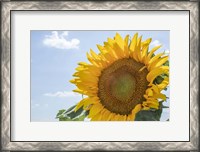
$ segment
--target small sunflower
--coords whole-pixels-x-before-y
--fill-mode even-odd
[[[152,39],[150,38],[142,42],[142,36],[138,37],[138,32],[134,35],[131,41],[129,35],[128,35],[123,39],[117,32],[114,39],[108,38],[107,42],[104,42],[104,46],[98,45],[97,46],[100,52],[98,55],[91,48],[90,53],[87,53],[87,57],[90,62],[90,64],[83,62],[77,63],[80,65],[76,68],[77,72],[74,73],[74,79],[69,82],[76,84],[77,89],[72,91],[88,96],[82,99],[76,106],[75,111],[81,108],[89,112],[88,117],[93,121],[133,121],[137,113],[142,110],[159,109],[159,100],[166,100],[166,96],[160,92],[166,88],[169,82],[169,67],[164,64],[168,61],[168,57],[165,53],[153,54],[162,46],[155,46],[152,50],[148,51]],[[155,83],[155,79],[161,75],[165,75],[164,79],[159,84]]]

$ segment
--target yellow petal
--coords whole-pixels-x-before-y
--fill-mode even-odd
[[[143,71],[146,67],[147,66],[143,66],[139,71],[139,72]]]
[[[149,45],[151,43],[152,39],[153,38],[149,38],[147,39],[144,41],[143,41],[141,45],[142,45],[142,47],[145,45]]]
[[[115,114],[113,117],[113,121],[118,121],[119,119],[119,114]]]
[[[108,42],[106,43],[107,42],[104,43],[105,47],[107,47],[108,47],[108,49],[106,48],[108,50],[109,49],[113,52],[111,53],[114,53],[117,57],[118,58],[122,58],[123,56],[123,52],[116,42],[116,41],[110,38],[108,38]]]
[[[146,65],[147,63],[148,65],[148,63],[152,56],[154,52],[158,50],[162,45],[161,45],[154,47],[149,53],[147,56],[148,57],[145,57],[145,61],[144,59]]]
[[[85,62],[84,62],[79,62],[78,65],[84,66],[89,64]]]
[[[73,74],[73,76],[79,77],[80,79],[80,80],[88,82],[97,83],[98,81],[98,77],[95,76],[90,73],[90,72],[86,70],[84,71],[80,71]]]
[[[104,108],[101,103],[96,103],[98,104],[94,104],[91,108],[88,116],[90,118],[96,115],[97,114]]]
[[[91,57],[88,52],[87,54],[87,57],[89,61],[93,64],[98,67],[102,67],[101,68],[106,66],[106,61],[105,61],[101,58],[99,58],[97,54],[91,50],[90,52],[91,54]]]
[[[143,63],[144,61],[144,60],[147,55],[148,50],[149,46],[147,45],[145,45],[142,49],[141,59]]]
[[[102,116],[103,115],[98,114],[94,116],[91,118],[91,121],[100,121]]]
[[[85,93],[87,92],[82,90],[77,88],[78,89],[73,90],[73,91],[81,94],[88,95]]]
[[[112,64],[115,60],[110,53],[107,53],[103,54],[103,55],[109,63],[110,64]]]
[[[151,57],[155,51],[156,51],[163,45],[160,45],[155,47],[149,52],[148,57],[151,58]]]
[[[124,51],[124,47],[122,50],[117,43],[114,43],[113,47],[113,51],[114,50],[116,55],[117,55],[119,59],[123,58],[125,56]]]
[[[155,61],[161,57],[163,54],[164,56],[164,53],[160,53],[156,55],[150,59],[149,64],[153,63]]]
[[[83,106],[85,101],[90,98],[85,98],[81,100],[76,106],[74,112],[75,110],[75,112]]]
[[[166,76],[162,82],[160,82],[162,83],[157,85],[160,90],[162,90],[166,88],[169,83],[169,78],[167,77]]]
[[[101,73],[101,69],[98,68],[94,66],[91,65],[86,67],[88,69],[84,69],[86,70],[95,76],[99,77]]]
[[[135,113],[132,113],[128,115],[127,120],[130,121],[134,121],[135,119],[135,115],[136,117]]]
[[[140,36],[138,40],[137,38],[137,44],[136,44],[134,52],[132,54],[133,59],[134,59],[139,62],[141,62],[141,44],[142,36]]]
[[[134,51],[135,51],[137,44],[138,33],[136,33],[133,37],[131,41],[130,45],[129,49],[130,47],[130,56],[132,56]]]
[[[98,89],[98,88],[86,85],[87,84],[81,83],[76,83],[76,85],[80,90],[84,90],[91,93],[96,94]]]
[[[156,68],[149,72],[147,76],[147,81],[151,83],[148,85],[151,85],[156,77],[160,75],[166,73],[164,74],[168,74],[169,70],[169,67],[167,66],[161,66],[163,67]]]
[[[73,79],[71,80],[70,81],[70,82],[75,84],[77,82],[75,81],[77,80]]]
[[[85,70],[85,68],[81,66],[77,66],[79,67],[75,68],[76,71],[81,71]]]
[[[127,115],[123,115],[123,121],[126,121],[127,119]]]
[[[149,107],[145,106],[141,109],[144,110],[149,110],[151,108]]]
[[[168,62],[168,56],[164,56],[166,57],[160,58],[152,63],[151,65],[150,63],[150,70],[151,70],[158,67],[163,65],[167,60]]]
[[[129,114],[127,117],[127,121],[131,121],[130,116]]]
[[[102,54],[103,54],[107,53],[106,49],[102,46],[97,44],[97,47]]]
[[[75,83],[78,88],[82,90],[87,89],[98,90],[98,82],[92,82],[88,80],[80,80],[82,81],[78,81]]]
[[[124,51],[125,57],[127,57],[128,59],[129,55],[129,47],[128,49],[129,45],[129,35],[126,35],[125,39],[124,40]]]
[[[103,120],[108,121],[109,119],[108,120],[110,113],[109,111],[105,109],[105,113],[104,111],[102,118],[103,116]]]
[[[94,104],[100,103],[99,102],[99,98],[97,97],[91,97],[87,98],[84,102],[83,110],[84,109],[86,109],[89,105]]]
[[[98,55],[91,49],[90,48],[90,53],[94,59],[99,59]]]
[[[108,120],[113,120],[113,117],[116,115],[114,113],[110,113],[108,117]]]
[[[115,59],[119,59],[119,58],[116,53],[112,48],[113,47],[109,46],[109,44],[105,42],[104,45],[106,46],[104,46],[110,55],[113,55],[111,56]]]
[[[115,42],[113,39],[109,38],[107,39],[109,47],[110,45],[112,48]]]
[[[136,114],[137,113],[141,110],[142,106],[141,104],[137,104],[133,110],[132,109],[132,113]]]
[[[119,113],[118,118],[117,120],[120,121],[124,121],[124,115],[120,115]]]
[[[117,121],[122,121],[123,119],[123,115],[118,114],[117,117]]]
[[[98,67],[101,67],[101,65],[97,62],[90,56],[88,52],[87,53],[87,57],[89,61],[93,64]]]
[[[153,96],[153,91],[151,89],[147,89],[146,92],[147,95],[149,96]]]
[[[146,99],[150,98],[149,97],[149,96],[145,94],[142,96]]]
[[[103,116],[104,112],[105,112],[105,108],[104,108],[96,115],[101,115],[100,119],[98,120],[100,121],[104,121],[105,120]]]
[[[121,49],[122,50],[124,50],[124,43],[123,39],[118,32],[117,34],[116,32],[115,40],[118,45]]]
[[[159,93],[159,89],[158,86],[153,84],[151,88],[155,93]]]
[[[153,97],[158,99],[162,99],[162,100],[166,101],[166,95],[165,95],[161,93],[157,94],[156,93]]]
[[[154,99],[148,99],[147,101],[143,102],[143,105],[146,105],[147,103],[148,107],[158,109],[159,105],[159,104],[158,100]]]
[[[137,60],[141,62],[142,57],[141,56],[141,45],[142,37],[141,35],[139,39],[138,39],[136,51],[135,54],[136,52],[136,56]]]

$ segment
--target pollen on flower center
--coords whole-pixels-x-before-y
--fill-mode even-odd
[[[139,71],[144,65],[141,63],[137,62],[133,59],[129,58],[126,58],[118,60],[102,71],[102,73],[99,79],[98,88],[99,86],[98,95],[102,104],[109,110],[115,113],[126,115],[124,114],[130,114],[132,109],[139,103],[142,103],[143,100],[143,96],[147,87],[148,83],[146,79],[146,76],[148,72],[146,69]]]
[[[112,73],[114,74],[110,76],[110,91],[112,96],[121,101],[129,101],[133,95],[133,94],[135,91],[136,80],[134,76],[129,72],[125,70],[121,69],[117,70],[119,71]]]

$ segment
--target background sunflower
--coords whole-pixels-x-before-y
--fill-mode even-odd
[[[109,37],[103,46],[97,45],[100,52],[98,55],[93,50],[89,50],[91,54],[87,53],[87,57],[91,64],[84,62],[80,62],[73,76],[75,77],[71,82],[78,87],[74,91],[86,96],[76,105],[67,110],[59,111],[56,117],[60,120],[71,120],[71,118],[76,118],[77,120],[81,120],[87,117],[93,120],[102,121],[117,120],[119,121],[126,120],[130,121],[135,120],[159,120],[163,107],[161,102],[166,101],[166,96],[161,92],[168,86],[169,80],[169,65],[168,56],[164,53],[154,54],[161,47],[160,45],[153,48],[149,51],[149,46],[151,42],[151,38],[142,41],[142,36],[138,37],[137,32],[131,40],[129,34],[123,38],[117,33],[113,39]]]

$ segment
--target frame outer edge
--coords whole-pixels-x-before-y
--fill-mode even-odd
[[[199,13],[198,2],[197,2],[192,5],[191,4],[190,13],[190,79],[190,101],[193,101],[191,102],[190,103],[190,140],[193,145],[191,145],[195,148],[199,147],[199,83],[197,83],[197,80],[199,80],[199,36]]]
[[[2,9],[1,22],[2,32],[1,36],[2,40],[2,44],[1,63],[1,70],[2,68],[1,77],[2,84],[1,88],[2,100],[1,106],[2,104],[1,111],[1,127],[2,127],[1,131],[1,135],[3,140],[1,141],[1,145],[3,149],[3,150],[9,148],[10,142],[10,125],[7,124],[10,124],[10,25],[10,10],[9,6],[2,2]]]
[[[196,129],[199,127],[198,121],[199,117],[198,112],[200,108],[195,105],[198,105],[198,83],[195,81],[199,79],[198,70],[198,48],[199,32],[198,28],[199,24],[198,19],[198,2],[153,2],[149,3],[141,2],[135,2],[131,1],[127,2],[124,1],[120,2],[106,1],[108,2],[90,2],[72,1],[70,2],[3,2],[2,3],[2,52],[1,56],[2,60],[2,66],[1,64],[2,71],[1,75],[2,79],[2,86],[1,90],[2,96],[2,106],[1,117],[2,119],[1,124],[2,128],[1,132],[3,140],[1,142],[3,150],[61,150],[98,150],[102,149],[107,150],[147,150],[147,148],[153,150],[198,150],[199,130]],[[155,143],[151,142],[122,142],[122,144],[119,142],[77,142],[57,142],[59,143],[51,142],[10,142],[10,84],[10,16],[11,18],[10,10],[53,10],[55,9],[64,10],[108,10],[144,10],[148,9],[152,10],[156,9],[161,10],[190,10],[190,41],[191,39],[190,46],[190,53],[191,57],[190,62],[190,72],[191,79],[190,84],[191,90],[190,95],[191,99],[190,106],[193,111],[190,111],[191,118],[190,125],[190,142],[178,142],[174,143],[170,142],[159,142]]]

